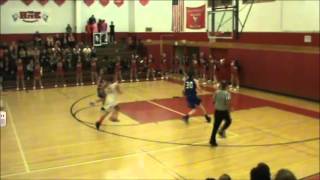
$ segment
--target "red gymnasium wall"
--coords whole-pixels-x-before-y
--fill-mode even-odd
[[[241,85],[269,91],[301,97],[314,100],[320,100],[320,89],[319,84],[320,80],[319,67],[319,54],[314,54],[287,52],[255,50],[239,49],[210,49],[206,47],[200,47],[200,51],[204,51],[206,54],[213,53],[215,58],[225,57],[229,60],[235,58],[239,60],[242,68],[241,75]],[[262,44],[279,45],[306,46],[319,47],[319,33],[256,33],[242,33],[238,40],[227,40],[232,42]],[[182,39],[194,41],[207,41],[207,33],[121,33],[117,33],[116,39],[125,38],[129,35],[133,35],[142,40],[148,39],[157,40],[182,40]],[[0,41],[25,40],[31,40],[33,35],[27,34],[7,34],[1,36]],[[157,44],[147,46],[148,51],[153,54],[157,62],[159,61],[160,50],[160,46]],[[174,46],[164,45],[163,50],[171,58],[174,54]],[[304,35],[312,35],[312,43],[304,43]],[[83,40],[85,34],[76,34],[77,38]],[[44,33],[44,36],[49,35]]]

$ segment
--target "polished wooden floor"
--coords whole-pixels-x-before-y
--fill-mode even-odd
[[[184,112],[177,110],[177,106],[187,106],[183,104],[162,105],[159,100],[165,99],[169,100],[181,97],[182,85],[166,81],[125,83],[121,85],[123,92],[119,97],[119,101],[125,104],[134,105],[120,113],[120,122],[116,123],[107,121],[100,132],[94,129],[93,124],[99,116],[99,107],[88,108],[89,102],[95,99],[95,86],[71,87],[39,90],[24,92],[7,91],[1,95],[7,114],[7,126],[1,129],[1,179],[152,179],[204,179],[208,177],[217,177],[224,173],[228,173],[233,179],[248,179],[251,168],[260,162],[266,162],[270,167],[273,175],[279,168],[287,168],[291,170],[300,178],[319,173],[319,117],[308,116],[297,112],[283,110],[270,105],[240,109],[232,112],[233,123],[229,130],[227,139],[218,139],[219,147],[213,148],[207,145],[212,128],[212,124],[205,123],[201,116],[192,117],[188,126],[179,119]],[[239,94],[262,99],[314,112],[319,113],[319,104],[307,101],[246,89],[241,89]],[[149,118],[150,121],[141,121],[128,113],[130,109],[138,117]],[[213,94],[205,90],[202,94]]]

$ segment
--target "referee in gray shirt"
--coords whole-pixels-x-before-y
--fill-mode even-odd
[[[211,146],[218,146],[217,142],[216,141],[216,134],[219,133],[219,135],[223,138],[227,137],[226,136],[225,132],[228,127],[230,126],[231,122],[230,112],[231,102],[231,94],[228,92],[227,87],[227,83],[226,81],[222,81],[220,90],[217,90],[213,97],[214,99],[215,112],[214,115],[214,123],[213,130],[211,135],[210,142]],[[219,128],[223,120],[225,120],[225,121],[224,125],[220,129],[219,131]]]

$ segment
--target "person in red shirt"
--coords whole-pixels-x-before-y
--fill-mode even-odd
[[[199,77],[199,63],[197,57],[197,55],[196,54],[192,54],[191,66],[191,70],[192,69],[194,73],[194,77],[197,78]]]
[[[150,53],[148,56],[147,62],[146,60],[147,66],[147,75],[146,79],[148,82],[150,74],[151,72],[152,74],[153,80],[156,80],[155,73],[155,63],[153,57],[152,53],[151,55]]]
[[[64,88],[65,87],[67,86],[65,82],[64,75],[64,67],[63,69],[64,60],[61,54],[58,53],[57,55],[58,61],[56,65],[57,66],[56,69],[56,75],[55,86],[54,86],[55,88],[58,87],[58,86],[57,82],[59,78],[63,84]]]
[[[119,82],[119,81],[123,82],[124,81],[122,77],[122,73],[121,60],[120,56],[117,56],[116,59],[115,67],[114,70],[115,68],[114,75],[114,82]]]
[[[215,84],[217,81],[216,72],[216,68],[217,64],[216,60],[213,59],[212,55],[209,55],[208,58],[209,73],[208,78],[208,82]]]
[[[76,67],[76,84],[77,86],[81,85],[82,86],[84,85],[83,80],[82,64],[81,60],[81,56],[78,56]]]
[[[238,61],[236,60],[232,60],[232,62],[230,64],[231,79],[230,83],[231,81],[231,89],[236,90],[240,89],[239,88],[239,74],[240,66]]]
[[[24,75],[24,67],[21,59],[19,58],[16,63],[17,68],[16,81],[17,88],[16,89],[17,91],[21,89],[19,87],[20,81],[22,84],[23,90],[27,89],[25,88]]]
[[[94,85],[97,80],[97,75],[98,77],[97,72],[97,58],[95,57],[93,58],[92,58],[90,63],[91,67],[91,77],[92,85]]]
[[[37,60],[35,61],[34,70],[34,77],[33,88],[35,91],[36,87],[36,81],[40,82],[39,83],[40,88],[42,89],[44,88],[42,82],[41,75],[42,77],[42,68],[39,62],[39,60]]]
[[[134,77],[135,79],[136,77],[136,81],[140,81],[139,80],[137,76],[137,62],[138,56],[137,56],[134,54],[131,55],[130,66],[130,82],[132,82]]]
[[[201,78],[202,76],[203,84],[206,84],[206,79],[207,69],[206,71],[207,65],[207,61],[204,55],[204,52],[200,52],[199,59],[200,67],[199,65],[200,72]]]

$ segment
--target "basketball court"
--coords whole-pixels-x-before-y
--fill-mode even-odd
[[[155,81],[151,82],[127,83],[120,84],[123,92],[119,97],[120,101],[120,122],[106,121],[99,132],[95,128],[94,123],[99,117],[100,107],[89,107],[89,102],[95,99],[95,86],[59,88],[24,92],[7,91],[2,94],[2,98],[6,106],[8,119],[6,128],[1,128],[1,179],[46,179],[50,178],[95,179],[202,179],[208,177],[215,177],[227,172],[235,179],[247,179],[250,169],[260,162],[265,162],[274,169],[289,168],[300,178],[319,173],[319,104],[311,102],[247,89],[242,89],[239,93],[233,94],[233,124],[228,132],[226,139],[218,139],[219,146],[215,148],[211,147],[208,142],[212,129],[212,123],[206,123],[203,117],[198,114],[190,119],[190,124],[186,124],[181,120],[181,116],[188,111],[185,100],[182,96],[182,84],[174,81]],[[212,118],[212,88],[208,88],[200,94]]]

